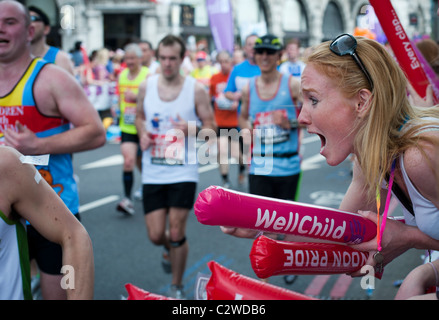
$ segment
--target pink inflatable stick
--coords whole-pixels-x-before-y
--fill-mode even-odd
[[[394,8],[390,0],[370,0],[370,4],[373,6],[375,13],[386,36],[392,48],[396,58],[400,66],[405,73],[408,79],[420,97],[425,98],[426,94],[426,89],[430,82],[418,58],[410,40],[404,29]],[[437,96],[435,96],[435,102],[438,102]]]
[[[288,234],[342,243],[355,244],[371,240],[376,236],[376,224],[360,215],[329,208],[296,202],[258,196],[226,189],[214,185],[200,192],[194,206],[194,212],[199,222],[205,225],[234,227],[251,229],[283,234]]]
[[[206,286],[207,299],[210,300],[316,300],[314,298],[289,290],[245,276],[228,269],[221,265],[213,261],[208,262],[208,266],[212,273],[212,274]]]
[[[253,270],[258,277],[263,279],[278,275],[311,275],[352,273],[362,268],[366,263],[369,253],[355,250],[346,245],[336,244],[312,243],[300,243],[281,241],[276,241],[264,236],[260,236],[254,242],[250,254],[250,259]]]
[[[176,299],[149,292],[142,289],[132,284],[128,283],[125,286],[125,287],[128,293],[128,297],[127,300],[176,300]]]

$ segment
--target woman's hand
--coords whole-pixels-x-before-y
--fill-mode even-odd
[[[255,230],[242,228],[228,227],[221,226],[220,229],[226,234],[234,236],[240,238],[246,238],[253,239],[258,235],[259,231]]]
[[[411,247],[407,238],[405,237],[407,228],[415,228],[405,225],[404,223],[388,218],[386,222],[386,226],[382,236],[381,245],[382,249],[380,252],[384,259],[382,263],[382,268]],[[377,236],[375,238],[367,242],[350,246],[354,249],[365,252],[369,252],[369,256],[366,264],[372,266],[377,270],[377,268],[381,267],[374,258],[374,256],[378,250]],[[372,221],[377,223],[377,214],[370,211],[359,211],[358,213]],[[364,272],[358,271],[350,275],[353,276],[364,276]],[[379,223],[383,223],[381,219]]]

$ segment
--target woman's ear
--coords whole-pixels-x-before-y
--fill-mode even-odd
[[[368,114],[370,109],[370,105],[372,97],[372,93],[368,90],[367,89],[363,89],[359,91],[357,98],[357,106],[356,106],[358,117],[362,118]]]

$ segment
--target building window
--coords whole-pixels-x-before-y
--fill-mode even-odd
[[[323,23],[323,41],[327,41],[333,39],[344,31],[342,15],[341,15],[339,7],[333,2],[329,2],[327,6],[324,14]]]
[[[104,45],[108,48],[114,50],[122,48],[127,44],[140,38],[140,14],[104,14]]]
[[[268,29],[266,15],[262,1],[258,0],[240,0],[235,2],[234,10],[236,23],[239,30],[239,35],[242,41],[250,34],[254,33],[260,35],[262,35],[268,32]]]
[[[283,3],[282,18],[282,26],[284,31],[289,32],[306,32],[308,28],[307,27],[307,16],[305,10],[301,1],[295,0],[288,0]]]

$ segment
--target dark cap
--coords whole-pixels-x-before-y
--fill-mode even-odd
[[[29,6],[28,9],[31,12],[33,12],[37,14],[41,19],[45,26],[50,26],[50,21],[48,17],[45,12],[38,8],[34,6]]]
[[[254,49],[270,49],[278,51],[282,50],[283,47],[281,42],[279,38],[271,34],[268,34],[263,36],[256,39],[254,46]]]

